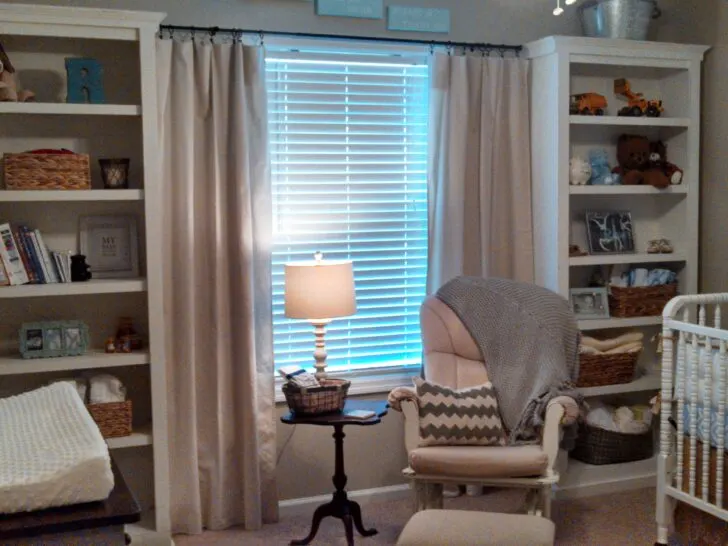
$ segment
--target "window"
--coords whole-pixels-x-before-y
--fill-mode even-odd
[[[296,364],[313,367],[313,328],[308,322],[284,318],[283,265],[288,262],[312,260],[315,251],[321,251],[326,259],[349,259],[353,261],[357,296],[357,315],[333,321],[327,329],[328,371],[343,371],[419,366],[422,359],[418,309],[425,295],[427,251],[427,137],[429,72],[425,55],[372,53],[331,51],[269,51],[266,61],[272,167],[274,231],[273,265],[274,351],[277,366]]]

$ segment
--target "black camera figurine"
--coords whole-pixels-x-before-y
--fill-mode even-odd
[[[84,282],[89,280],[92,278],[92,274],[90,270],[90,266],[86,263],[86,256],[78,254],[71,257],[71,278],[72,282]]]

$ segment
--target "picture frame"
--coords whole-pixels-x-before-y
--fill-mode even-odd
[[[587,211],[585,216],[589,254],[621,254],[635,252],[634,232],[631,211]]]
[[[50,321],[27,323],[23,323],[19,331],[19,343],[21,356],[25,359],[79,356],[87,352],[89,345],[89,334],[87,325],[83,322],[78,320],[68,320],[66,321]]]
[[[570,302],[572,310],[577,320],[606,319],[610,318],[608,298],[608,291],[606,287],[590,287],[588,288],[574,288],[570,289]]]
[[[85,256],[93,277],[97,279],[122,278],[132,278],[139,277],[139,259],[137,217],[130,215],[101,215],[97,216],[81,216],[79,223],[79,243],[80,253]]]

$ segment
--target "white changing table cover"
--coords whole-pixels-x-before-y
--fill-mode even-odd
[[[58,383],[32,391],[0,400],[0,513],[24,512],[107,499],[113,487],[114,481],[108,448],[97,426],[86,409],[75,388],[67,383]]]

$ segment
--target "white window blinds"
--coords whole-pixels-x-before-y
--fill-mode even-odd
[[[421,362],[419,307],[425,295],[427,251],[427,135],[429,75],[426,59],[374,53],[298,52],[269,52],[266,59],[274,209],[274,237],[273,260],[274,351],[277,366],[295,364],[312,367],[313,333],[310,323],[284,318],[283,265],[289,261],[311,260],[315,251],[322,251],[325,259],[351,259],[354,266],[358,310],[355,316],[333,320],[327,331],[328,369],[337,371],[415,365]]]

